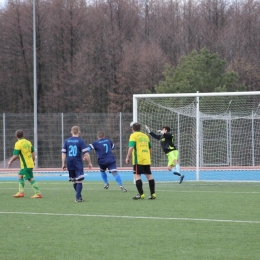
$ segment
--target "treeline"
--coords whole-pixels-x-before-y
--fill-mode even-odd
[[[132,94],[137,93],[155,92],[155,87],[165,79],[163,73],[166,64],[176,67],[181,57],[189,54],[194,50],[200,50],[206,48],[227,61],[226,71],[236,71],[239,76],[239,82],[251,91],[260,89],[260,2],[251,0],[243,1],[213,0],[183,0],[94,0],[90,1],[78,0],[36,0],[36,37],[37,59],[38,112],[42,113],[65,112],[132,112]],[[0,11],[0,112],[33,112],[33,6],[31,0],[8,0],[5,6]]]

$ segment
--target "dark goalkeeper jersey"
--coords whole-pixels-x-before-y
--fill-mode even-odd
[[[170,133],[165,133],[162,135],[158,135],[152,132],[150,132],[150,135],[156,139],[161,141],[160,142],[162,149],[164,152],[166,154],[174,150],[177,150],[176,146],[174,144],[174,136],[173,134],[169,132]]]
[[[63,152],[61,153],[66,153],[67,169],[70,170],[83,170],[83,165],[82,154],[86,153],[87,151],[87,145],[84,140],[79,137],[71,137],[65,141],[61,151]]]
[[[89,145],[88,150],[89,151],[93,149],[95,150],[98,160],[98,164],[101,165],[108,165],[115,162],[116,161],[114,155],[112,151],[115,147],[111,140],[104,138],[103,138],[96,141]]]

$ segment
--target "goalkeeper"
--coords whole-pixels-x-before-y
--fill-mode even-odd
[[[150,129],[146,124],[146,130],[151,136],[160,141],[162,149],[167,156],[168,158],[168,170],[173,172],[174,175],[180,176],[179,185],[183,182],[184,177],[185,176],[180,173],[180,166],[178,160],[179,153],[175,145],[174,144],[174,136],[170,131],[170,127],[166,126],[163,126],[162,129],[157,131],[159,134],[155,134],[155,133],[150,131]]]

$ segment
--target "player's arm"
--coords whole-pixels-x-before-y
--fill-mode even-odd
[[[154,133],[151,131],[150,132],[150,128],[146,125],[145,126],[146,130],[148,134],[149,134],[154,138],[158,140],[162,139],[161,138],[161,135],[158,135]]]
[[[8,167],[11,166],[12,162],[18,159],[20,157],[17,155],[13,155],[11,159],[10,159],[8,163]]]
[[[110,142],[112,151],[113,149],[114,151],[115,147],[114,142],[113,144],[111,140]]]
[[[94,146],[92,145],[94,144],[89,144],[87,147],[87,152],[90,152],[91,150],[95,150]]]
[[[128,164],[130,160],[130,157],[133,151],[134,147],[129,147],[125,162],[127,163],[125,164]]]
[[[32,152],[32,157],[34,163],[35,161],[35,157],[36,159],[35,152]]]
[[[158,140],[162,139],[161,138],[161,135],[158,135],[152,132],[148,133],[154,138]]]
[[[36,154],[35,156],[35,151],[33,146],[31,146],[31,151],[33,162],[35,162]]]
[[[62,168],[64,171],[67,167],[66,166],[66,153],[62,153]]]
[[[85,152],[87,153],[84,153],[83,159],[85,162],[86,160],[90,169],[93,167],[89,153],[90,152]]]
[[[36,156],[34,150],[32,153],[32,157],[34,165],[35,165],[35,160]]]
[[[8,163],[8,168],[12,163],[12,162],[18,159],[19,157],[20,152],[21,154],[21,150],[19,144],[16,143],[13,151],[13,155],[11,159],[10,159]]]

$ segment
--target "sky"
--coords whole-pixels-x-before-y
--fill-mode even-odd
[[[0,0],[0,7],[3,7],[6,0]]]

